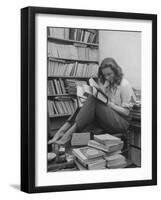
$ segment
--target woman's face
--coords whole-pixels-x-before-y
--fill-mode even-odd
[[[102,72],[105,79],[106,80],[111,83],[113,83],[114,77],[115,75],[113,70],[109,67],[106,67],[102,69]]]

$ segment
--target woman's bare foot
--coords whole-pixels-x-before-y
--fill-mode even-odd
[[[50,144],[54,143],[58,140],[64,135],[64,131],[59,131],[61,132],[57,132],[54,137],[50,140],[49,139],[48,144]]]
[[[69,135],[65,135],[54,143],[56,143],[56,144],[60,145],[64,145],[68,142],[69,142],[71,138],[71,134],[69,137]]]
[[[50,140],[49,139],[48,144],[50,144],[54,143],[63,136],[66,131],[71,127],[71,123],[67,122],[56,132],[56,133],[54,137]]]
[[[71,140],[72,134],[76,131],[77,127],[76,129],[76,124],[76,123],[72,125],[74,126],[71,126],[69,130],[63,135],[61,139],[56,141],[56,143],[60,145],[64,145]]]

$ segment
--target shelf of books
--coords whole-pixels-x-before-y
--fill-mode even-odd
[[[130,149],[129,153],[130,153],[129,157],[134,164],[138,167],[141,167],[141,91],[139,90],[134,89],[135,94],[137,99],[137,103],[134,105],[132,110],[131,111],[131,119],[132,117],[130,124]]]
[[[98,36],[98,30],[93,30],[74,28],[61,28],[47,27],[48,47],[48,64],[47,68],[48,74],[47,93],[48,97],[48,114],[51,126],[49,130],[54,130],[58,129],[67,119],[71,114],[73,114],[79,105],[77,97],[77,86],[81,86],[88,83],[89,78],[93,77],[95,79],[97,78],[99,54],[98,49],[99,49]],[[52,131],[51,136],[55,133]]]

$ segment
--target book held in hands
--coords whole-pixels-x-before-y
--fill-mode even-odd
[[[99,85],[95,82],[93,78],[90,78],[89,81],[89,85],[85,84],[81,86],[77,86],[77,96],[81,97],[82,98],[86,98],[90,95],[94,96],[96,98],[102,102],[106,104],[108,103],[108,97],[101,89]]]

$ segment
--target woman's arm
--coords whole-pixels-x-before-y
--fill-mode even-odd
[[[120,86],[120,91],[121,105],[119,106],[113,103],[114,102],[109,102],[109,105],[112,109],[125,116],[129,116],[130,112],[129,107],[131,101],[134,100],[135,100],[134,97],[134,93],[132,88],[129,82],[128,82],[125,78]]]
[[[129,116],[130,112],[128,108],[125,108],[117,105],[112,102],[108,102],[108,104],[112,109],[125,116]]]

